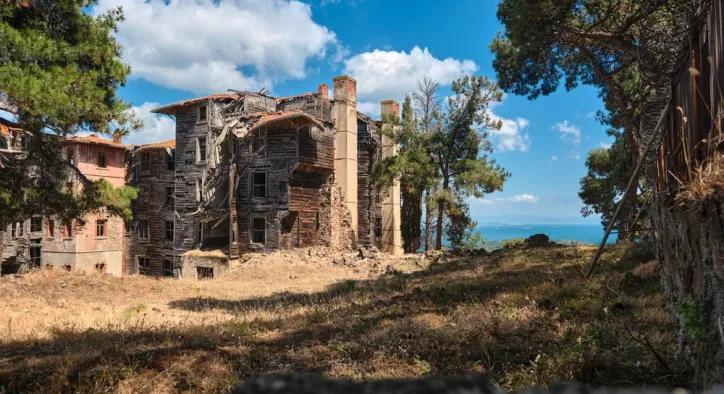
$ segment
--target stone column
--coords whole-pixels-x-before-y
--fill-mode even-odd
[[[400,255],[404,254],[401,234],[400,185],[399,181],[395,180],[393,184],[388,190],[387,195],[383,196],[382,205],[382,251],[394,255]],[[383,116],[388,115],[393,115],[398,120],[400,116],[400,106],[398,102],[394,100],[389,100],[381,102],[381,111]],[[390,138],[383,134],[382,139],[382,158],[396,156],[399,148]]]
[[[357,121],[356,98],[356,80],[348,76],[333,77],[334,91],[334,105],[333,109],[335,130],[335,183],[344,192],[345,204],[351,213],[351,227],[348,231],[351,238],[353,248],[357,248],[358,220],[358,205],[357,196],[358,192],[357,179]]]

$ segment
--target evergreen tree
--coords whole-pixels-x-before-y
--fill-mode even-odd
[[[124,217],[129,212],[124,209],[134,195],[133,190],[117,190],[102,183],[90,181],[60,155],[60,137],[73,135],[80,131],[93,131],[103,134],[118,133],[122,135],[141,126],[129,113],[130,105],[116,95],[117,89],[124,85],[130,68],[120,60],[121,49],[112,34],[123,15],[120,8],[96,17],[83,12],[83,8],[94,5],[95,1],[81,0],[15,0],[0,2],[0,109],[11,113],[28,135],[28,152],[17,158],[2,157],[0,172],[0,223],[12,222],[33,214],[56,215],[63,219],[80,218],[84,211],[105,208]],[[71,171],[84,185],[83,192],[76,196],[62,191],[67,171]]]
[[[447,214],[466,212],[465,198],[472,196],[481,198],[486,194],[501,190],[505,181],[510,174],[486,156],[493,152],[492,145],[488,139],[488,130],[501,128],[502,124],[491,117],[489,109],[490,103],[502,101],[502,93],[496,84],[483,76],[466,76],[452,83],[453,95],[448,98],[446,112],[443,117],[442,128],[431,135],[430,148],[442,182],[434,198],[437,204],[438,213],[436,235],[436,249],[442,249],[443,224]],[[461,226],[451,226],[456,229]]]

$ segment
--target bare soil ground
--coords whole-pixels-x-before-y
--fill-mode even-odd
[[[656,263],[650,262],[634,247],[609,247],[593,280],[582,279],[593,248],[579,247],[504,250],[491,255],[470,257],[352,258],[332,255],[320,250],[288,252],[254,257],[228,274],[213,280],[197,281],[139,277],[113,277],[45,271],[18,277],[0,277],[0,392],[115,392],[119,393],[226,392],[243,379],[274,371],[320,372],[332,377],[362,379],[481,372],[505,389],[516,390],[528,385],[573,380],[606,386],[689,386],[691,374],[676,351],[669,315],[664,310]]]

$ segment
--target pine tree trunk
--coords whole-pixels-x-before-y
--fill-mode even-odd
[[[651,218],[656,228],[657,250],[665,293],[666,306],[676,321],[677,338],[695,371],[695,386],[700,389],[724,383],[724,214],[722,197],[711,198],[698,204],[683,207],[664,194],[659,194],[651,204]]]
[[[436,230],[436,250],[442,250],[443,221],[445,209],[445,199],[440,199],[438,203],[438,214]],[[443,179],[444,179],[442,188],[444,192],[449,190],[449,180],[447,176],[443,175]]]
[[[431,195],[434,194],[434,189],[429,189],[426,191],[425,206],[425,251],[431,250],[432,238],[432,222],[433,212],[432,208],[429,203],[428,204]]]

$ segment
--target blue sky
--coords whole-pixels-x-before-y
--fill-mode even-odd
[[[166,117],[156,117],[148,111],[157,105],[227,89],[256,90],[265,87],[277,95],[289,95],[316,90],[320,83],[331,84],[333,76],[347,74],[358,79],[358,109],[373,115],[379,114],[379,101],[387,99],[401,100],[414,89],[415,80],[428,75],[442,84],[441,95],[448,95],[450,81],[467,73],[480,74],[495,78],[488,46],[501,27],[496,18],[497,2],[492,0],[420,1],[358,0],[310,0],[306,2],[277,0],[100,0],[95,13],[122,4],[127,20],[119,26],[118,39],[124,47],[124,59],[134,69],[127,85],[121,91],[122,97],[133,103],[138,114],[145,122],[145,130],[128,138],[128,142],[141,143],[173,138],[173,121]],[[510,95],[493,108],[493,114],[504,122],[504,129],[491,135],[496,151],[492,156],[513,174],[502,191],[470,202],[472,215],[482,221],[524,221],[597,222],[596,218],[582,219],[579,212],[582,204],[577,195],[580,179],[585,173],[584,161],[588,151],[611,142],[592,115],[603,106],[594,89],[582,87],[570,92],[562,91],[533,101]]]

